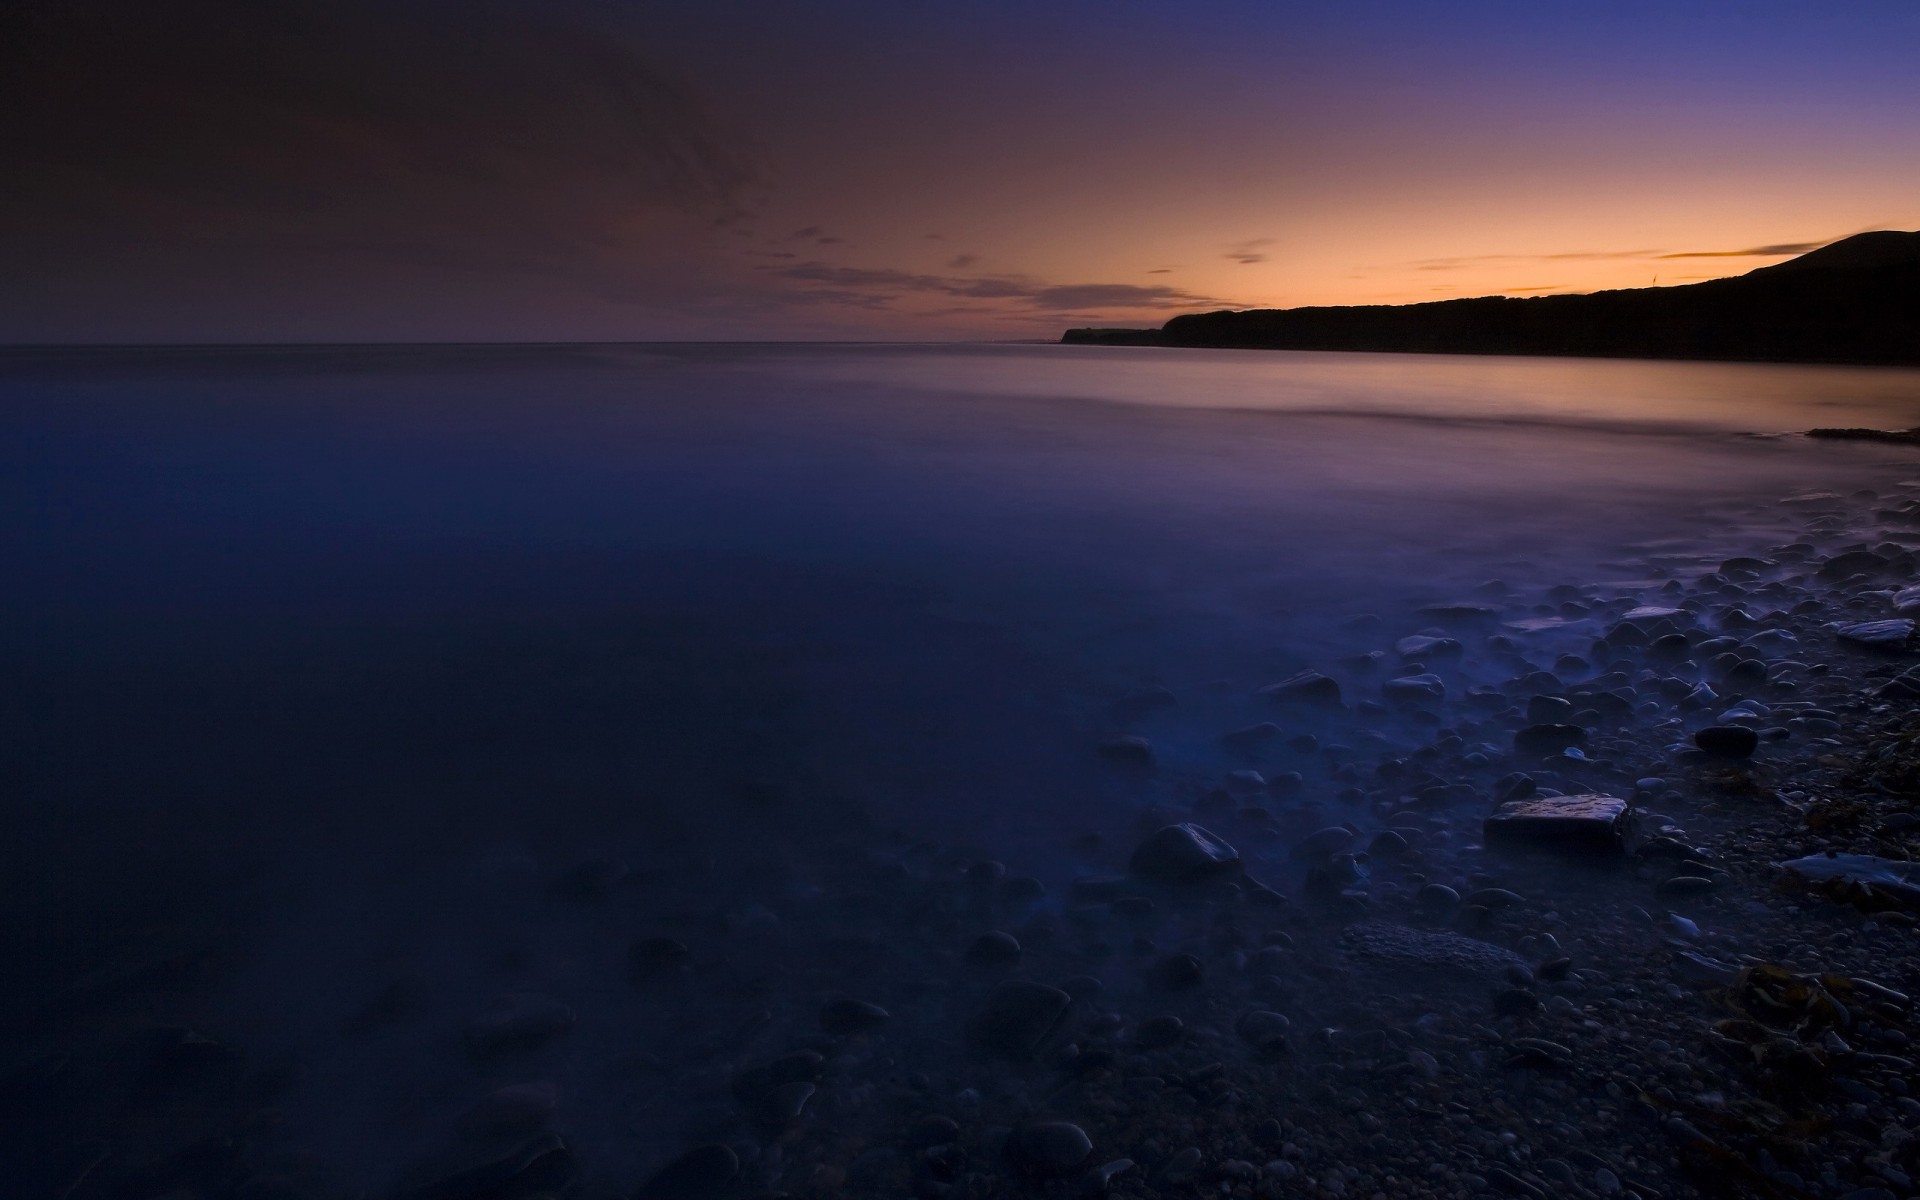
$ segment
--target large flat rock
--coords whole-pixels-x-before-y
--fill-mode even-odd
[[[1525,964],[1519,956],[1499,946],[1453,933],[1423,930],[1377,921],[1365,921],[1346,927],[1341,936],[1343,947],[1356,966],[1387,969],[1396,972],[1445,977],[1462,982],[1496,982],[1504,978],[1511,967]]]
[[[1503,802],[1485,820],[1483,830],[1487,845],[1501,845],[1577,854],[1623,854],[1630,825],[1629,808],[1625,799],[1599,794],[1554,797],[1536,796]]]

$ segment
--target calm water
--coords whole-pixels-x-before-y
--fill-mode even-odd
[[[8,352],[0,356],[0,453],[5,454],[0,649],[8,676],[7,951],[36,981],[6,996],[15,1016],[69,981],[209,936],[232,956],[206,1004],[233,1037],[293,1056],[397,969],[458,977],[514,917],[494,904],[515,872],[554,870],[593,852],[740,864],[777,881],[787,840],[873,823],[967,845],[1050,881],[1072,872],[1066,842],[1223,767],[1217,733],[1259,718],[1246,695],[1278,674],[1378,643],[1349,619],[1371,612],[1399,631],[1419,604],[1463,599],[1495,577],[1516,588],[1634,577],[1664,545],[1713,556],[1763,545],[1773,501],[1798,490],[1866,488],[1913,473],[1900,450],[1773,436],[1820,425],[1920,426],[1920,372],[1777,366],[1068,348],[1062,347],[692,347]],[[399,1162],[409,1151],[394,1113],[335,1103],[363,1062],[333,1057],[293,1112],[315,1138]],[[1111,773],[1093,753],[1120,696],[1152,682],[1181,698],[1145,724],[1171,769],[1151,782]],[[380,1068],[433,1095],[433,1057],[387,1050]]]

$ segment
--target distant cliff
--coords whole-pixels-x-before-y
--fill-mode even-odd
[[[1071,329],[1062,341],[1081,344],[1826,362],[1920,365],[1920,233],[1884,231],[1857,235],[1805,255],[1736,277],[1680,286],[1526,298],[1487,297],[1395,306],[1320,307],[1213,312],[1175,317],[1158,330]]]

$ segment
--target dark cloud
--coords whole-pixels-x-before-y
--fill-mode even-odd
[[[655,267],[707,232],[737,227],[750,210],[760,175],[744,143],[716,125],[686,87],[659,71],[628,43],[592,26],[586,3],[566,0],[540,7],[477,3],[322,0],[132,2],[128,0],[13,0],[0,10],[0,254],[10,260],[14,299],[38,279],[91,276],[125,289],[131,309],[187,284],[238,307],[334,281],[405,277],[471,286],[478,274],[561,277],[586,290],[628,288],[638,267]]]
[[[980,261],[976,254],[964,253],[953,257],[947,264],[950,269],[963,270],[973,267]]]
[[[836,295],[856,294],[865,297],[883,297],[890,301],[905,293],[1013,301],[1026,310],[1052,313],[1076,309],[1146,309],[1167,310],[1230,306],[1230,302],[1165,285],[1106,283],[1060,285],[1023,276],[958,277],[910,272],[885,268],[860,268],[815,262],[761,269],[777,277],[802,283],[826,285]],[[808,289],[801,294],[817,299],[825,294],[819,289]]]
[[[1823,241],[1777,244],[1734,250],[1664,253],[1656,257],[1663,259],[1676,259],[1722,257],[1781,257],[1805,254],[1831,243]]]
[[[1162,274],[1171,273],[1172,269],[1170,268],[1156,268],[1147,270],[1145,273],[1152,274]]]
[[[1225,253],[1224,257],[1244,265],[1251,265],[1266,261],[1268,256],[1263,252],[1265,248],[1274,244],[1275,238],[1258,238],[1234,244]]]

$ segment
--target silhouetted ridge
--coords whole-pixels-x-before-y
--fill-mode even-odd
[[[1062,341],[1087,344],[1151,344],[1196,347],[1842,362],[1876,364],[1920,364],[1920,233],[1887,231],[1856,235],[1795,259],[1735,277],[1679,286],[1525,298],[1487,297],[1395,306],[1318,307],[1213,312],[1175,317],[1157,331],[1071,330]]]

